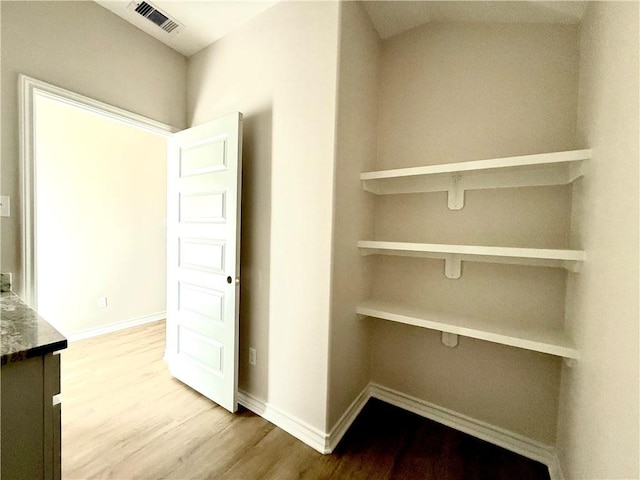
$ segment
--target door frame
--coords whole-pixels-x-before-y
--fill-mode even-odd
[[[37,270],[36,239],[36,195],[35,184],[36,162],[35,102],[38,97],[48,98],[115,121],[166,137],[181,130],[171,126],[65,89],[21,74],[19,78],[19,171],[22,227],[21,232],[22,298],[32,309],[37,309],[37,291],[36,274]]]

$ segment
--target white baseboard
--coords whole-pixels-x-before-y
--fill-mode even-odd
[[[370,387],[368,384],[350,405],[342,416],[330,431],[327,438],[326,449],[327,453],[331,453],[335,448],[353,423],[371,397],[370,394]]]
[[[553,447],[481,421],[441,407],[383,386],[375,384],[370,384],[370,397],[378,399],[473,436],[491,443],[546,465],[551,469],[555,455],[555,451]]]
[[[85,329],[69,333],[65,333],[68,342],[72,342],[97,336],[137,326],[166,319],[166,312],[159,312],[157,313],[143,316],[131,319],[108,324],[102,326]]]
[[[330,431],[326,434],[295,417],[245,392],[239,392],[239,403],[287,432],[321,453],[327,454],[333,451],[357,417],[370,398],[375,398],[491,443],[541,463],[547,466],[552,480],[564,480],[557,455],[553,447],[481,421],[441,407],[381,385],[370,383],[354,400]]]
[[[327,449],[328,441],[328,435],[320,430],[312,426],[292,415],[259,399],[244,391],[238,391],[238,403],[300,440],[304,443],[321,453],[325,454],[331,452]]]

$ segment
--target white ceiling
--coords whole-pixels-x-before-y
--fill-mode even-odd
[[[579,23],[586,8],[587,1],[493,1],[477,0],[473,1],[385,0],[365,0],[364,6],[381,38],[385,39],[429,22],[486,22],[509,23],[559,23],[564,24]],[[128,8],[132,0],[95,0],[98,4],[111,11],[185,56],[191,56],[276,4],[280,0],[146,0],[185,26],[179,33],[169,34]]]
[[[145,0],[185,26],[178,34],[168,34],[160,28],[128,8],[132,0],[94,0],[99,4],[185,56],[191,56],[265,11],[280,0]]]

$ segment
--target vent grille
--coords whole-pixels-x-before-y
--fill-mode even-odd
[[[159,27],[168,33],[177,33],[182,29],[183,25],[171,18],[157,7],[146,1],[139,1],[141,2],[134,1],[129,5],[129,9],[134,11]]]

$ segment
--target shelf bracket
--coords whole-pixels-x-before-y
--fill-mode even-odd
[[[447,346],[451,348],[458,346],[459,339],[457,334],[446,332],[441,332],[441,340],[444,345]]]
[[[445,274],[446,278],[451,279],[459,279],[461,276],[461,260],[458,255],[450,255],[445,258]]]
[[[582,266],[582,262],[570,261],[563,261],[561,266],[570,272],[575,273],[579,273],[581,270]]]
[[[461,175],[453,175],[451,185],[448,191],[448,208],[452,210],[461,210],[464,206],[464,195],[465,191],[460,185]]]

